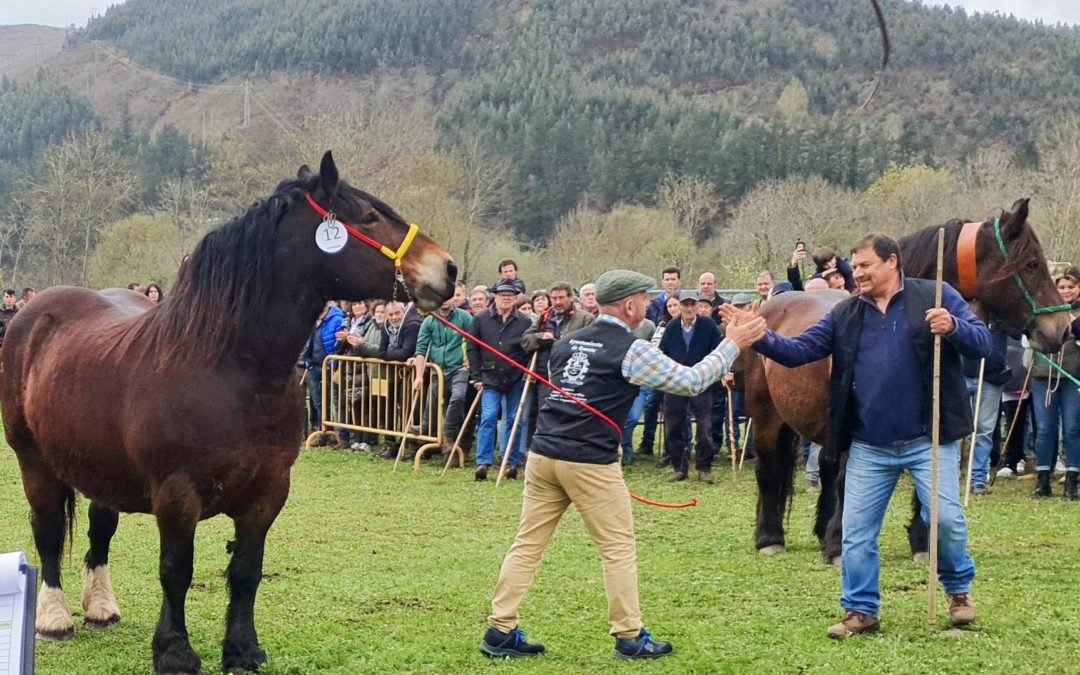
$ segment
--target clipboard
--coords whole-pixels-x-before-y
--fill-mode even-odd
[[[0,553],[0,675],[32,675],[35,671],[35,635],[36,603],[39,574],[38,568],[27,564],[23,552]]]

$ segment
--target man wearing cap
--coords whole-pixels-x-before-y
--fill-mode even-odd
[[[696,467],[700,482],[712,483],[711,468],[715,452],[711,436],[712,392],[705,390],[691,397],[666,392],[663,402],[665,429],[665,441],[674,472],[672,482],[684,481],[688,476],[689,447],[689,415],[692,411],[697,424]],[[679,294],[681,316],[678,325],[668,325],[659,346],[661,352],[678,363],[688,366],[696,364],[712,352],[721,341],[719,330],[709,315],[700,315],[697,310],[698,292],[684,289]]]
[[[477,433],[476,481],[486,480],[488,472],[494,461],[494,448],[500,409],[504,423],[500,445],[504,452],[511,452],[505,478],[517,478],[517,468],[523,460],[525,448],[525,433],[517,433],[512,449],[509,445],[509,435],[524,386],[522,372],[470,340],[467,349],[471,382],[475,388],[482,391],[480,420]],[[514,309],[514,304],[523,287],[520,280],[501,279],[492,289],[496,298],[491,306],[473,316],[472,335],[521,365],[527,365],[528,359],[521,345],[522,336],[532,323],[530,319]]]
[[[555,390],[542,405],[526,468],[522,510],[517,537],[504,560],[494,594],[488,628],[479,649],[490,657],[523,657],[544,654],[544,646],[529,643],[519,628],[518,609],[533,580],[537,567],[563,513],[573,502],[601,553],[612,636],[616,639],[614,657],[621,659],[659,658],[673,652],[670,644],[653,640],[642,624],[637,588],[636,550],[629,496],[618,459],[619,432],[641,385],[685,396],[695,396],[725,374],[741,350],[764,335],[764,322],[758,317],[745,317],[728,328],[728,338],[692,368],[670,360],[647,341],[635,338],[630,332],[640,324],[648,306],[647,292],[655,280],[635,272],[617,269],[601,275],[596,284],[600,315],[596,322],[554,344],[550,361],[551,380],[570,396]],[[606,415],[610,424],[576,403],[582,401]]]

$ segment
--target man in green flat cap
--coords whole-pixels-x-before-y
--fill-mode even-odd
[[[633,271],[616,270],[603,273],[595,283],[600,315],[594,323],[553,344],[549,365],[550,380],[567,394],[554,390],[542,404],[526,467],[522,511],[516,539],[505,557],[493,598],[489,626],[479,649],[487,656],[516,658],[544,654],[544,645],[529,643],[519,627],[518,609],[532,583],[536,569],[563,513],[573,502],[602,555],[610,625],[617,659],[655,659],[673,652],[671,644],[653,640],[643,625],[638,600],[635,540],[629,494],[619,464],[619,434],[640,386],[689,397],[704,391],[728,372],[740,351],[765,335],[765,319],[749,316],[727,328],[727,338],[695,366],[684,366],[668,358],[647,340],[636,339],[631,333],[645,316],[648,305],[646,291],[654,286],[654,279]],[[597,418],[574,399],[601,411],[611,422]]]

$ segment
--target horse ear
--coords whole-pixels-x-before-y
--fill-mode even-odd
[[[1004,234],[1006,238],[1013,239],[1020,235],[1023,231],[1028,215],[1029,198],[1023,198],[1015,202],[1011,208],[1011,212],[1004,215],[1003,219],[1004,223]]]
[[[319,176],[321,186],[325,194],[329,197],[335,195],[338,187],[339,180],[339,176],[337,168],[333,159],[331,151],[327,150],[321,161]]]
[[[297,175],[297,180],[307,180],[311,178],[313,174],[307,164],[300,165]]]

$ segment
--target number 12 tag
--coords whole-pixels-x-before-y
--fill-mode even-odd
[[[317,246],[324,252],[328,254],[334,254],[339,252],[345,247],[348,242],[348,238],[347,233],[341,223],[334,219],[325,219],[317,228],[315,237]]]

